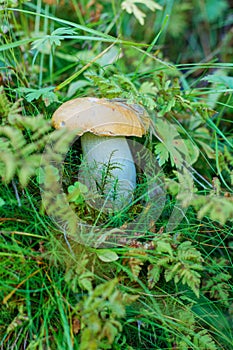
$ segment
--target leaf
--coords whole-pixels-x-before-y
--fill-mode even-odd
[[[59,28],[58,28],[51,33],[52,38],[53,36],[57,36],[61,39],[63,36],[68,35],[73,35],[75,34],[75,30],[73,28],[61,27]]]
[[[183,140],[187,148],[190,158],[190,164],[194,164],[198,159],[200,151],[199,150],[197,146],[189,139],[184,139],[186,140]]]
[[[193,199],[192,199],[191,203],[198,212],[198,218],[201,219],[205,216],[209,216],[211,220],[216,221],[217,221],[223,225],[228,221],[226,220],[232,220],[233,218],[233,197],[213,196],[209,195],[209,196],[194,195]]]
[[[49,106],[51,103],[59,101],[57,95],[53,92],[54,88],[55,87],[51,86],[49,87],[43,88],[36,90],[38,89],[26,88],[18,88],[17,91],[21,94],[26,94],[25,97],[28,102],[33,102],[31,101],[37,100],[41,98],[44,102],[46,106]]]
[[[20,183],[23,186],[21,187],[26,187],[31,176],[33,176],[35,173],[35,168],[36,170],[39,166],[41,162],[41,155],[39,154],[34,154],[30,156],[29,156],[23,161],[23,165],[21,166],[20,167],[20,171],[18,172],[18,176]]]
[[[157,87],[155,86],[153,82],[145,81],[147,82],[143,82],[140,87],[139,92],[143,94],[149,94],[156,95],[158,91]]]
[[[0,207],[4,206],[6,203],[3,199],[3,198],[0,197]]]
[[[194,335],[193,344],[194,345],[196,349],[209,350],[217,350],[218,348],[211,337],[211,335],[207,332],[208,331],[204,329],[198,332]]]
[[[86,290],[90,292],[92,291],[93,287],[92,288],[93,273],[90,271],[86,271],[79,276],[78,281],[78,285],[79,285],[81,289]]]
[[[229,89],[233,89],[233,77],[231,77],[224,75],[220,75],[222,76],[215,74],[211,74],[213,75],[208,75],[200,80],[208,81],[210,83],[215,83],[215,84],[223,86]]]
[[[44,102],[46,107],[47,107],[51,104],[55,102],[58,102],[58,98],[56,94],[52,91],[48,91],[48,92],[42,94],[42,99]]]
[[[135,281],[137,279],[140,273],[144,263],[140,258],[134,257],[130,257],[130,260],[129,258],[128,264],[132,273],[132,277]]]
[[[160,253],[167,253],[171,256],[173,256],[173,252],[171,246],[171,244],[163,240],[161,240],[157,242],[157,252]]]
[[[120,49],[114,46],[112,48],[107,51],[104,55],[99,58],[96,62],[97,63],[101,66],[103,67],[108,65],[112,64],[117,61],[120,56]]]
[[[96,253],[99,259],[104,262],[110,262],[115,261],[119,259],[119,256],[113,251],[109,249],[100,249],[102,250],[98,250],[97,253]]]
[[[85,80],[78,80],[78,81],[71,83],[68,89],[67,96],[69,98],[73,96],[76,92],[86,87],[86,86],[90,86],[91,85],[89,81]]]
[[[150,264],[148,267],[147,279],[148,283],[148,288],[151,289],[155,286],[155,284],[159,281],[162,270],[161,267],[156,264]]]
[[[203,260],[200,252],[194,247],[190,241],[185,241],[180,244],[178,240],[174,245],[174,239],[168,234],[163,235],[154,239],[155,249],[154,254],[150,258],[151,263],[148,268],[148,287],[153,288],[163,272],[166,282],[173,280],[176,285],[180,280],[183,284],[187,284],[198,297],[199,297],[200,282],[201,276],[199,272],[203,270],[202,263]]]
[[[224,13],[227,9],[229,5],[228,4],[226,0],[220,0],[222,1],[216,0],[206,0],[205,7],[205,15],[208,20],[209,21],[213,23],[214,22],[223,16]]]
[[[13,178],[15,174],[17,167],[17,162],[12,152],[5,151],[0,153],[0,163],[1,161],[4,165],[2,170],[0,167],[1,172],[0,174],[2,177],[2,181],[6,183],[9,183]]]
[[[155,147],[155,153],[159,155],[160,164],[164,164],[167,160],[167,151],[169,154],[172,166],[176,166],[178,168],[182,168],[184,163],[186,166],[191,164],[191,159],[188,148],[185,142],[181,137],[176,129],[174,125],[165,120],[166,119],[157,118],[155,122],[155,126],[156,132],[158,136],[164,147],[160,144]]]
[[[49,54],[52,46],[60,46],[61,44],[61,40],[64,40],[67,35],[71,35],[75,34],[75,31],[74,30],[69,28],[64,28],[62,27],[55,30],[50,34],[52,35],[44,35],[43,37],[36,40],[32,43],[32,50],[36,50],[40,52],[43,52]]]
[[[158,10],[162,10],[162,6],[161,6],[156,2],[152,0],[125,0],[127,1],[123,1],[121,5],[122,9],[126,11],[127,13],[132,14],[134,15],[141,25],[144,25],[146,14],[140,10],[136,4],[137,3],[142,4],[149,8],[152,11]]]
[[[80,318],[76,316],[74,316],[72,320],[72,331],[76,336],[80,331],[81,329],[81,325]]]
[[[83,203],[85,199],[84,198],[84,194],[88,192],[88,190],[87,186],[78,181],[77,181],[73,184],[75,185],[70,185],[68,188],[68,193],[69,193],[68,197],[68,201],[71,202],[73,202],[78,205]]]
[[[169,153],[167,147],[162,143],[158,143],[155,147],[155,152],[158,156],[159,158],[158,162],[161,167],[163,165],[168,161],[169,157]]]

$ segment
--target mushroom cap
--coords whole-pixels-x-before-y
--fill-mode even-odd
[[[58,129],[65,127],[69,130],[75,130],[80,136],[87,132],[88,132],[101,136],[135,136],[142,137],[148,130],[150,123],[150,119],[147,112],[142,106],[134,104],[128,104],[123,100],[117,99],[109,100],[104,98],[100,99],[91,97],[87,97],[83,98],[77,98],[66,102],[59,107],[53,114],[52,119],[53,126]]]

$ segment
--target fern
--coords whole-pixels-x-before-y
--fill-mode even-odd
[[[80,259],[78,257],[74,264],[74,262],[73,262],[72,266],[67,265],[67,267],[65,275],[65,279],[66,283],[70,286],[71,290],[76,293],[80,292],[80,289],[83,290],[90,292],[93,290],[92,282],[94,279],[94,273],[87,268],[87,264],[89,263],[89,259],[86,253],[80,255]]]
[[[200,331],[194,335],[193,339],[193,343],[195,347],[196,345],[196,349],[211,350],[216,350],[218,349],[216,345],[210,335],[207,331],[208,330],[202,330]]]
[[[82,331],[81,337],[80,348],[82,350],[97,349],[111,349],[116,336],[122,332],[122,325],[119,320],[125,316],[125,307],[130,304],[138,298],[138,296],[131,296],[125,293],[121,293],[117,288],[118,283],[117,278],[108,282],[98,285],[88,296],[84,296],[77,306],[76,308],[80,315]]]
[[[94,83],[99,89],[102,95],[103,96],[107,98],[116,98],[120,96],[122,98],[128,98],[128,99],[133,95],[137,95],[137,90],[134,84],[126,77],[122,75],[119,75],[115,74],[108,78],[103,77],[92,72],[90,73],[86,73],[86,77],[90,80],[94,82]]]
[[[127,265],[130,269],[131,275],[131,280],[137,280],[137,279],[144,264],[147,259],[147,255],[144,249],[132,249],[127,253],[127,257],[124,257],[123,261],[123,265]]]
[[[5,120],[8,116],[11,109],[12,104],[9,102],[4,91],[3,86],[0,86],[0,113],[1,123],[4,123],[4,118]]]
[[[230,287],[229,280],[233,277],[226,271],[226,267],[229,262],[222,258],[219,259],[215,258],[212,262],[207,265],[205,273],[205,277],[202,283],[202,292],[207,295],[212,299],[217,300],[225,306],[228,307],[230,303]],[[219,267],[217,270],[215,266]]]
[[[179,340],[178,338],[177,345],[179,350],[190,350],[190,344],[192,345],[192,349],[199,350],[217,350],[219,349],[214,341],[206,330],[202,330],[193,335],[188,335],[186,336],[186,340]]]
[[[224,148],[224,150],[219,156],[219,166],[221,171],[226,171],[230,179],[230,182],[233,187],[233,157],[232,153],[229,152],[229,150],[225,144]]]
[[[216,344],[215,341],[207,330],[199,328],[195,315],[192,311],[193,304],[185,305],[177,301],[166,299],[166,302],[161,303],[160,306],[162,313],[167,316],[168,320],[171,318],[174,321],[170,324],[164,322],[164,326],[168,329],[168,341],[170,345],[169,349],[173,347],[180,350],[206,350],[210,349],[215,350],[219,349]]]
[[[162,237],[156,238],[154,241],[155,248],[154,249],[153,256],[148,257],[151,263],[148,268],[148,277],[149,287],[153,288],[158,281],[163,273],[166,281],[168,282],[172,280],[177,284],[180,280],[183,284],[187,284],[193,291],[199,297],[199,292],[201,277],[200,273],[203,269],[202,264],[203,259],[202,259],[201,254],[197,249],[193,247],[191,242],[187,241],[174,243],[173,238],[169,235],[165,235]]]
[[[26,187],[30,178],[35,175],[43,160],[43,153],[45,145],[52,139],[54,143],[54,150],[55,152],[53,162],[56,158],[56,149],[63,150],[65,149],[61,147],[65,137],[65,131],[53,131],[50,121],[47,120],[41,115],[35,117],[23,116],[21,114],[21,109],[19,105],[20,101],[18,101],[13,104],[7,98],[2,87],[0,90],[0,111],[1,115],[0,126],[0,144],[4,152],[0,152],[0,175],[3,182],[8,183],[15,177],[17,176],[22,187]],[[58,143],[55,145],[55,139]]]
[[[115,98],[119,98],[127,99],[129,103],[135,103],[143,104],[147,108],[151,110],[155,108],[156,104],[153,99],[151,92],[154,89],[150,90],[144,85],[138,89],[134,83],[127,77],[119,74],[113,74],[109,77],[100,76],[93,72],[89,72],[84,75],[97,86],[100,91],[102,96],[110,99]]]
[[[157,237],[149,244],[148,242],[144,244],[137,242],[138,249],[134,248],[123,257],[123,264],[129,266],[131,274],[130,273],[131,279],[136,280],[139,278],[139,274],[145,264],[147,265],[147,281],[149,289],[153,289],[163,275],[168,283],[172,279],[176,285],[181,281],[184,284],[188,285],[196,295],[198,298],[200,288],[201,276],[200,272],[202,272],[203,268],[202,264],[203,260],[200,252],[194,247],[190,241],[179,242],[174,240],[172,236],[168,234],[164,234]],[[150,247],[148,251],[148,246]]]
[[[32,136],[33,142],[28,141],[23,131],[33,131],[24,127],[24,122],[26,117],[18,117],[15,126],[0,126],[0,140],[5,143],[5,152],[0,154],[1,170],[0,174],[4,182],[8,183],[16,176],[18,176],[20,183],[24,188],[27,184],[30,177],[35,174],[35,170],[40,166],[42,155],[42,150],[47,140],[47,136],[41,135],[41,130],[48,131],[51,129],[50,123],[39,116],[34,122],[38,128]],[[38,133],[38,137],[36,137],[36,133]],[[32,128],[35,129],[35,124]]]

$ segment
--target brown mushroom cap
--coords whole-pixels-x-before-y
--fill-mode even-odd
[[[70,130],[76,130],[78,135],[82,135],[87,132],[102,136],[135,136],[142,137],[148,130],[150,123],[149,117],[145,109],[139,105],[132,104],[128,104],[123,101],[115,99],[112,100],[95,98],[89,97],[77,98],[64,103],[56,110],[52,117],[52,120],[54,127],[59,129],[66,126]]]

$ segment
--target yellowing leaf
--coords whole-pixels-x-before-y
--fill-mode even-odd
[[[123,10],[130,14],[133,14],[138,21],[141,25],[144,25],[144,19],[146,16],[146,14],[140,10],[136,4],[138,4],[139,3],[144,5],[152,11],[155,11],[156,9],[161,10],[162,8],[158,3],[152,0],[126,0],[122,2],[121,6]]]

